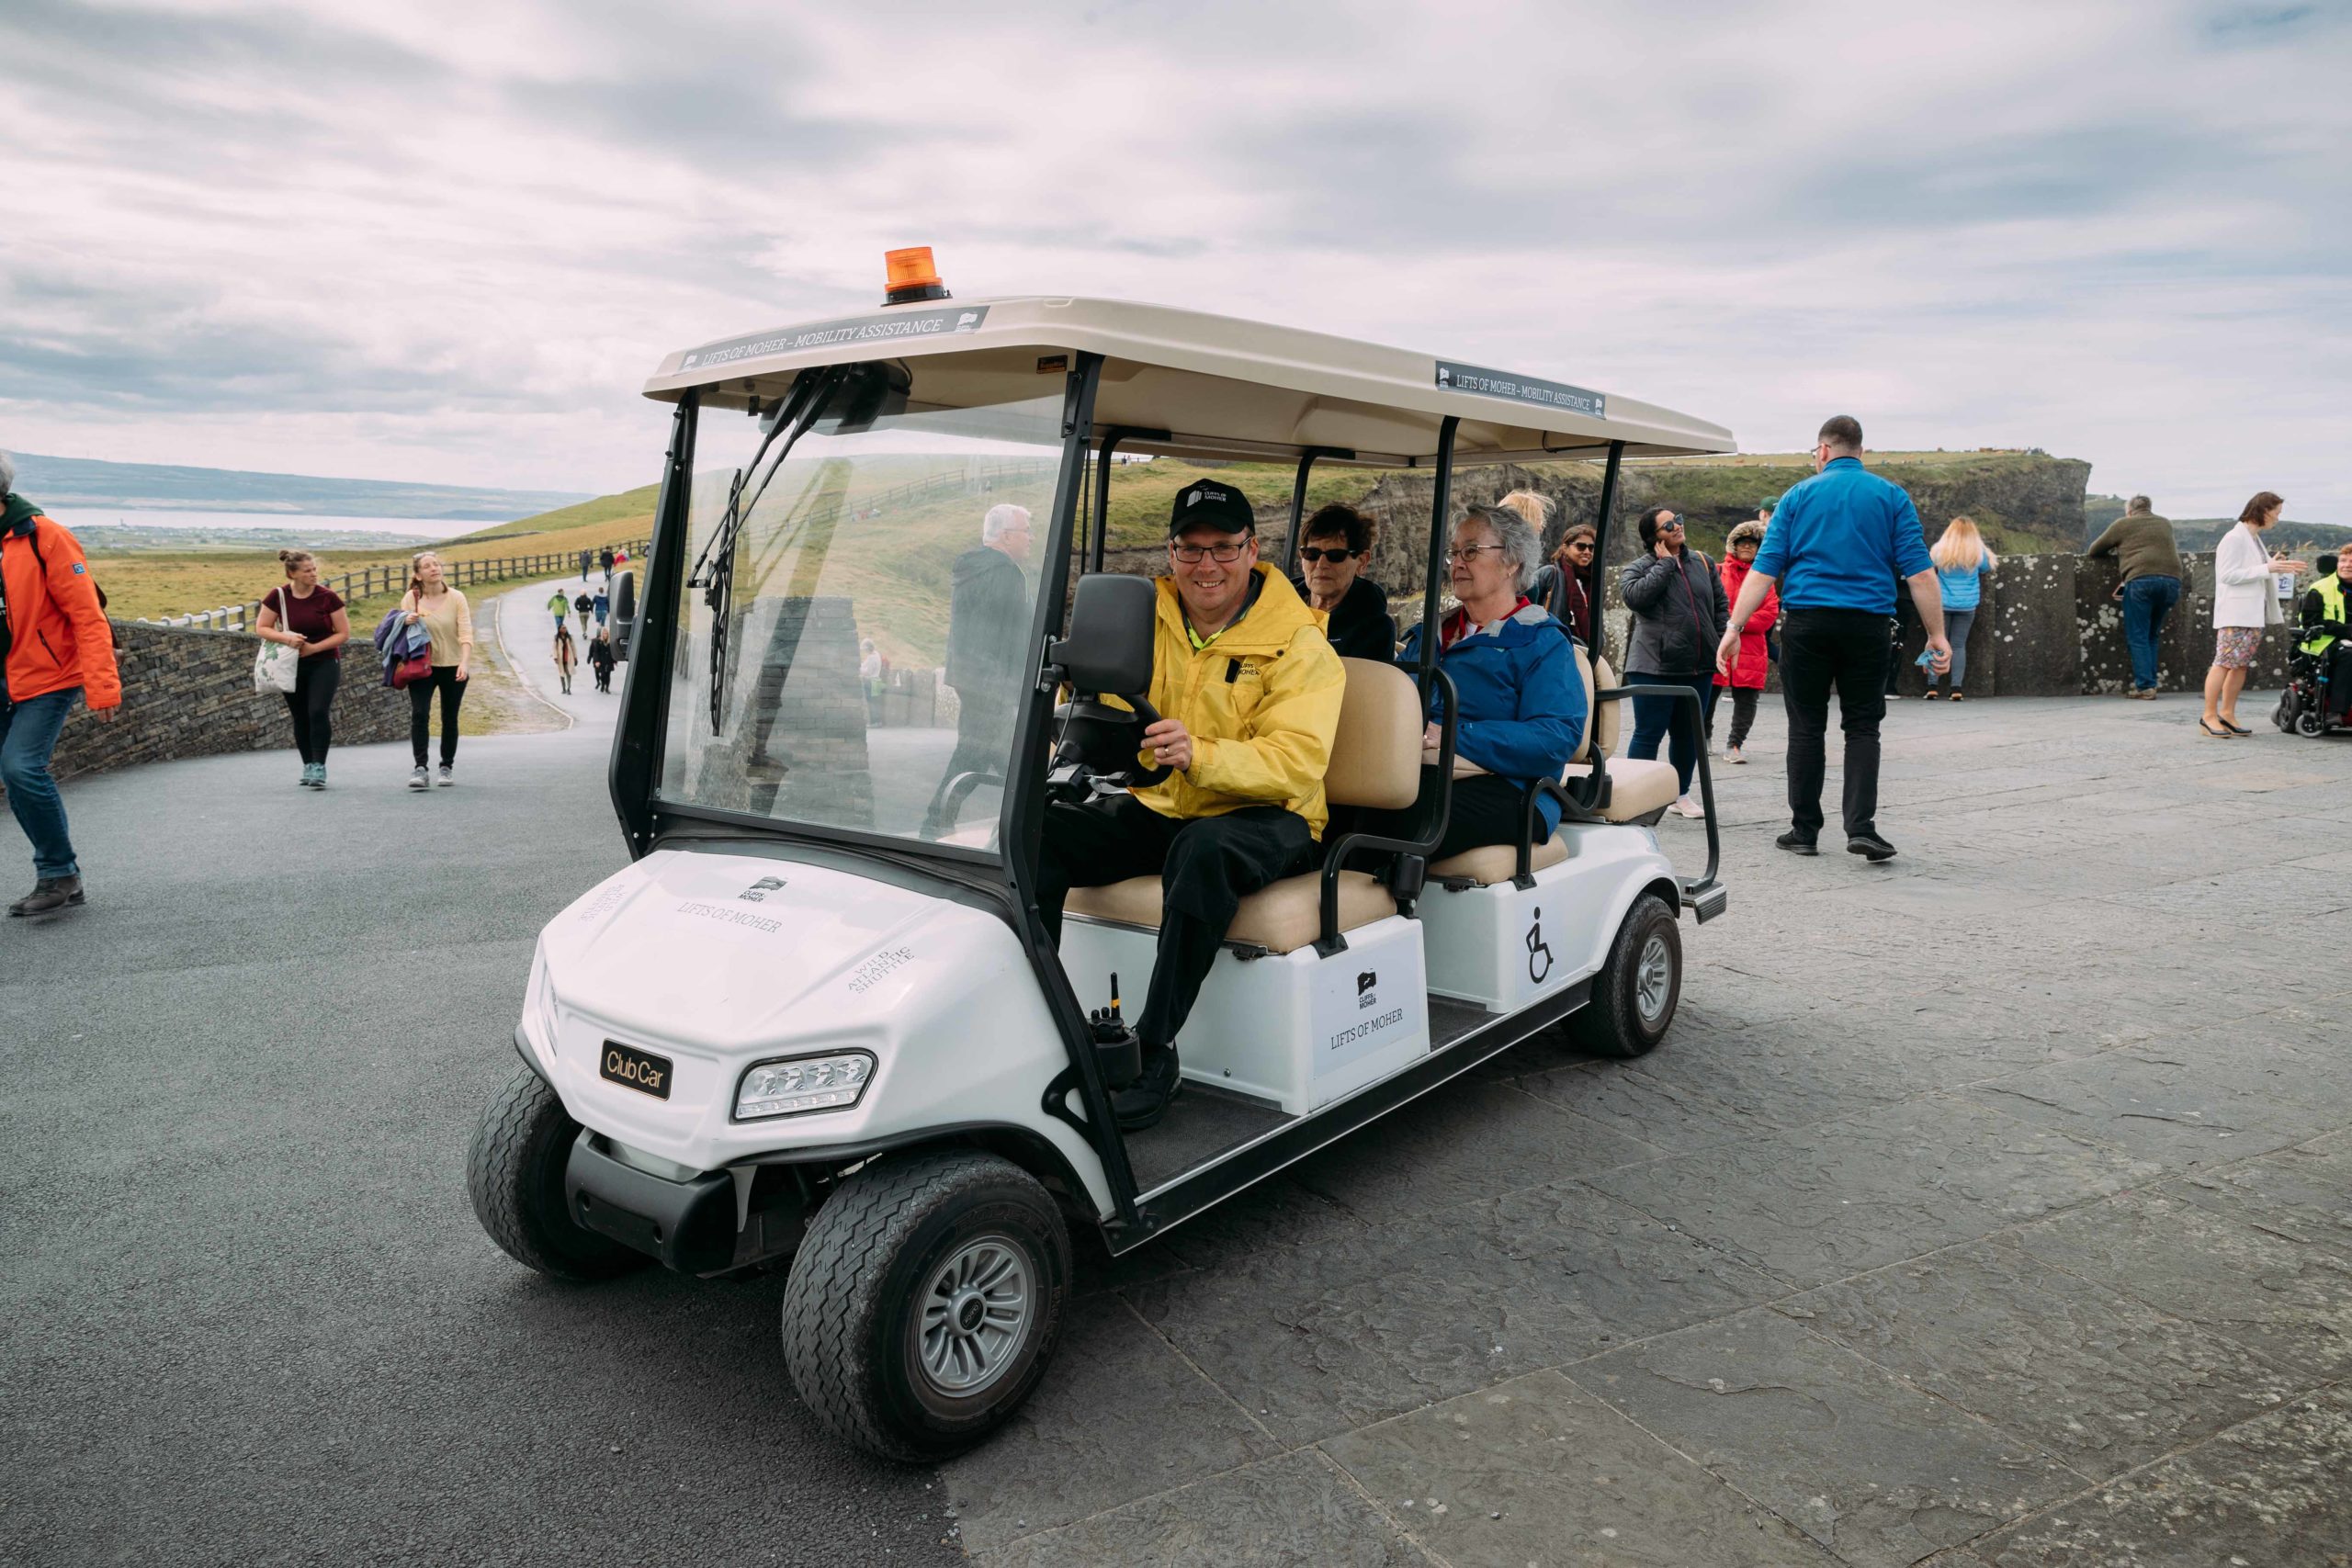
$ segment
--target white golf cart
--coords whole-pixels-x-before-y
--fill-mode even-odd
[[[1113,975],[1148,976],[1161,908],[1156,877],[1073,892],[1057,948],[1032,891],[1047,799],[1117,788],[1141,764],[1124,726],[1150,686],[1150,584],[1105,569],[1114,452],[1173,461],[1295,463],[1290,545],[1315,463],[1427,469],[1433,484],[1419,616],[1438,615],[1455,464],[1602,458],[1604,532],[1623,457],[1730,451],[1728,432],[1652,405],[1352,341],[1176,310],[1056,297],[954,302],[922,278],[876,313],[726,340],[669,356],[645,390],[676,408],[609,776],[634,862],[559,914],[541,934],[514,1042],[527,1067],[486,1111],[469,1158],[470,1197],[488,1233],[520,1262],[568,1280],[604,1278],[652,1260],[699,1276],[792,1260],[783,1313],[784,1359],[806,1401],[845,1439],[886,1456],[927,1460],[969,1446],[1008,1417],[1044,1376],[1066,1309],[1073,1223],[1121,1254],[1539,1032],[1565,1026],[1603,1055],[1638,1057],[1665,1035],[1679,996],[1682,908],[1703,920],[1723,909],[1708,775],[1705,873],[1678,877],[1651,828],[1676,793],[1670,766],[1607,758],[1623,691],[1585,649],[1594,718],[1577,764],[1536,787],[1562,803],[1561,829],[1544,839],[1532,791],[1521,842],[1430,864],[1453,786],[1453,695],[1428,637],[1417,669],[1352,660],[1327,789],[1337,813],[1320,867],[1246,899],[1180,1041],[1185,1087],[1158,1126],[1122,1136],[1108,1096],[1136,1071],[1134,1038],[1115,1021]],[[1347,830],[1349,807],[1408,813],[1405,838]],[[1442,745],[1423,754],[1424,693],[1441,705]],[[1019,547],[1005,502],[1035,519],[1025,563]],[[956,584],[994,572],[994,612]]]

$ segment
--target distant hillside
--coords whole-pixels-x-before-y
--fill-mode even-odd
[[[2314,549],[2334,549],[2352,537],[2352,527],[2336,525],[2307,523],[2283,519],[2264,536],[2274,547],[2293,553]],[[2177,544],[2186,550],[2212,550],[2223,534],[2236,524],[2234,518],[2172,519]]]
[[[131,464],[14,452],[19,491],[56,508],[155,509],[501,522],[588,500],[584,492],[555,492],[342,479],[192,467]]]

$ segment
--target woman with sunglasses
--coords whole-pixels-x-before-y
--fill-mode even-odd
[[[1630,686],[1685,687],[1698,694],[1701,708],[1696,714],[1679,698],[1634,696],[1635,725],[1627,754],[1635,759],[1655,760],[1661,739],[1669,739],[1669,755],[1678,775],[1680,795],[1670,809],[1686,818],[1702,818],[1705,808],[1690,794],[1701,748],[1712,718],[1717,647],[1728,619],[1729,604],[1713,563],[1702,553],[1686,547],[1683,518],[1670,507],[1654,507],[1641,516],[1638,532],[1645,550],[1623,570],[1620,594],[1634,617],[1624,677]]]
[[[1301,552],[1301,574],[1292,584],[1311,608],[1326,615],[1326,637],[1340,656],[1388,662],[1396,656],[1396,630],[1385,591],[1363,572],[1371,560],[1373,521],[1349,505],[1335,502],[1322,507],[1305,522]]]
[[[1595,529],[1589,524],[1570,524],[1550,560],[1538,573],[1530,592],[1531,601],[1549,611],[1568,626],[1577,640],[1589,645],[1594,626],[1592,604],[1596,582]]]

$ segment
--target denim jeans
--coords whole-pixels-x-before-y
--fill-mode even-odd
[[[1679,699],[1635,695],[1632,700],[1634,712],[1634,728],[1626,754],[1631,758],[1655,760],[1661,739],[1669,739],[1669,757],[1677,773],[1679,795],[1690,794],[1703,735],[1710,730],[1716,690],[1712,673],[1666,674],[1629,671],[1624,679],[1627,686],[1685,686],[1700,694],[1702,708],[1696,715]]]
[[[1960,694],[1963,685],[1966,670],[1966,649],[1969,634],[1977,612],[1974,608],[1962,610],[1947,610],[1945,614],[1945,633],[1951,648],[1951,664],[1947,676],[1939,677],[1930,669],[1925,671],[1927,689],[1932,692],[1938,688],[1939,682],[1947,681],[1951,691]]]
[[[50,760],[63,724],[82,693],[79,687],[43,694],[12,704],[0,697],[0,786],[5,786],[10,809],[31,844],[38,878],[53,879],[79,876],[62,799],[51,773]]]
[[[2159,679],[2158,637],[2166,616],[2178,601],[2182,591],[2178,577],[2145,574],[2123,585],[2122,610],[2135,690],[2153,690]]]

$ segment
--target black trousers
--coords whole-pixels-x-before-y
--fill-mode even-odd
[[[441,725],[440,760],[444,765],[453,763],[458,739],[458,717],[467,682],[457,678],[455,666],[433,666],[430,680],[413,682],[407,688],[412,705],[410,737],[415,767],[426,767],[429,734],[429,716],[433,692],[439,691]]]
[[[1760,693],[1760,689],[1740,687],[1718,688],[1718,697],[1727,689],[1731,699],[1732,713],[1727,745],[1736,750],[1743,745],[1752,728]],[[1711,744],[1713,737],[1715,707],[1710,706],[1707,712],[1707,739]]]
[[[1826,769],[1826,737],[1830,693],[1837,692],[1844,737],[1843,823],[1849,836],[1874,832],[1881,747],[1880,726],[1886,709],[1885,682],[1890,657],[1887,617],[1875,612],[1838,609],[1793,609],[1783,614],[1781,669],[1788,726],[1787,784],[1792,828],[1802,835],[1816,836],[1825,821],[1820,801]]]
[[[285,694],[290,713],[298,750],[304,764],[325,763],[331,740],[331,707],[339,686],[341,662],[336,657],[316,656],[298,661],[296,690]]]
[[[1474,775],[1453,781],[1449,818],[1438,846],[1428,858],[1431,863],[1471,850],[1494,844],[1516,845],[1522,828],[1524,804],[1524,784],[1495,775]],[[1409,838],[1420,824],[1416,808],[1393,811],[1365,811],[1352,814],[1345,828],[1396,838]],[[1349,857],[1350,868],[1376,873],[1392,859],[1389,852],[1357,852]],[[1338,807],[1326,840],[1342,826]]]
[[[1058,942],[1066,897],[1070,887],[1102,886],[1157,872],[1164,884],[1162,922],[1147,1000],[1134,1027],[1146,1046],[1171,1043],[1190,1012],[1242,897],[1313,863],[1317,844],[1306,819],[1278,806],[1247,807],[1217,817],[1184,819],[1163,817],[1125,795],[1080,805],[1052,804],[1046,812],[1039,864],[1037,897],[1049,933]]]

